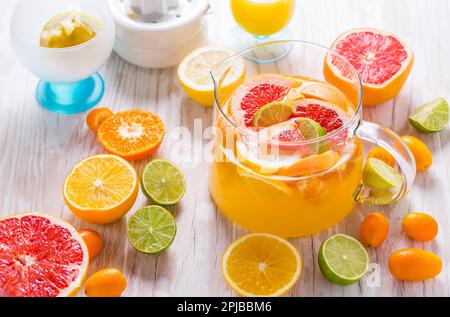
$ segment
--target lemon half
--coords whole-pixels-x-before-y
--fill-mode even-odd
[[[189,97],[201,105],[211,107],[214,103],[214,85],[211,77],[210,72],[219,62],[235,54],[235,52],[226,48],[213,46],[196,49],[183,59],[179,65],[177,73],[179,81],[185,91]],[[221,85],[220,90],[220,94],[224,99],[240,85],[244,81],[245,75],[245,68],[243,60],[237,59],[229,69],[224,69],[223,73],[227,72],[224,81]]]

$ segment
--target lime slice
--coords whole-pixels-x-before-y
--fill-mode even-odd
[[[85,43],[93,38],[102,30],[102,26],[97,20],[82,12],[76,11],[67,11],[55,16],[48,21],[43,28],[40,38],[40,46],[51,48],[63,48],[75,46]]]
[[[309,118],[301,117],[296,120],[297,125],[304,139],[309,140],[318,138],[325,135],[327,133],[320,124],[313,120]],[[318,153],[323,145],[316,142],[309,145],[311,149],[314,154]]]
[[[182,171],[173,163],[163,159],[155,159],[146,165],[142,174],[141,181],[141,185],[144,193],[151,201],[161,205],[172,205],[178,202],[183,196],[185,192],[185,181]]]
[[[323,242],[320,247],[318,257],[318,261],[320,269],[323,274],[329,281],[342,285],[348,285],[356,282],[362,278],[368,271],[369,260],[369,256],[367,252],[359,241],[352,237],[344,234],[337,234],[330,237]]]
[[[363,181],[364,185],[377,188],[385,189],[396,188],[402,185],[403,179],[401,175],[393,168],[383,161],[375,158],[369,158],[367,161],[363,171]]]
[[[409,121],[413,127],[415,127],[418,131],[426,133],[435,133],[443,130],[448,123],[449,119],[449,108],[448,104],[444,98],[439,98],[424,105],[420,107],[409,117]]]
[[[175,220],[171,213],[161,206],[153,205],[138,209],[129,219],[127,232],[129,240],[133,247],[139,251],[152,254],[160,253],[167,249],[172,243],[176,234],[176,225]]]
[[[253,118],[253,123],[256,128],[261,127],[267,127],[279,123],[283,122],[287,120],[291,117],[293,110],[293,106],[283,102],[274,102],[267,104],[262,107],[258,109]]]

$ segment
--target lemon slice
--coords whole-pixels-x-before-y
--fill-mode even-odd
[[[97,20],[82,12],[78,11],[67,11],[55,16],[48,21],[43,28],[40,38],[40,47],[57,48],[65,48],[80,45],[92,39],[102,30],[102,26]]]
[[[226,48],[218,47],[204,47],[193,51],[183,59],[179,65],[177,73],[179,81],[188,96],[198,103],[204,106],[213,106],[214,102],[214,85],[211,77],[210,72],[219,62],[235,54],[235,52]],[[226,71],[224,82],[220,85],[220,95],[225,99],[240,84],[244,81],[245,73],[245,67],[242,59],[238,59],[227,69],[223,69],[224,75]]]

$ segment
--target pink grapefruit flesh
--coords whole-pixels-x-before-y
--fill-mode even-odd
[[[412,67],[414,57],[412,52],[399,37],[394,34],[380,30],[372,29],[356,29],[350,30],[339,36],[333,44],[331,48],[349,62],[357,72],[363,84],[364,98],[363,103],[366,105],[375,105],[391,99],[397,95],[406,81]],[[325,78],[331,83],[347,94],[351,96],[355,94],[354,86],[352,90],[347,79],[354,79],[354,76],[350,68],[338,58],[330,55],[326,60],[324,71]]]
[[[304,99],[296,103],[294,113],[295,117],[304,117],[309,118],[319,123],[326,132],[329,133],[343,126],[343,121],[341,117],[331,104],[319,100],[311,99]]]
[[[371,31],[362,31],[348,34],[344,39],[338,42],[334,48],[337,52],[349,61],[352,66],[356,69],[362,81],[367,84],[376,85],[382,85],[393,77],[402,67],[404,62],[408,57],[408,53],[404,45],[395,37],[391,35],[385,35]]]
[[[254,77],[238,87],[231,101],[230,111],[231,116],[236,124],[239,126],[250,127],[253,123],[253,117],[257,110],[263,106],[269,103],[282,100],[289,92],[291,88],[298,84],[298,82],[290,78],[278,75],[267,74]]]
[[[86,246],[73,227],[69,224],[45,214],[29,213],[25,214],[7,217],[0,220],[0,296],[17,297],[50,297],[75,295],[84,279],[88,263],[88,255]]]

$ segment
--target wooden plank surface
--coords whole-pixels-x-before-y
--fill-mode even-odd
[[[174,243],[166,253],[158,257],[137,253],[126,240],[126,219],[112,225],[100,226],[83,223],[67,209],[61,195],[61,184],[72,166],[87,156],[104,152],[84,123],[84,114],[73,116],[58,116],[40,108],[34,98],[34,91],[37,80],[20,65],[9,43],[9,20],[16,0],[0,1],[0,105],[2,112],[0,119],[0,215],[8,215],[29,210],[44,211],[68,220],[77,227],[93,228],[102,234],[106,242],[105,249],[92,263],[89,273],[108,266],[119,267],[128,278],[128,287],[124,296],[234,296],[221,277],[220,260],[226,245],[246,231],[235,226],[218,212],[210,198],[207,185],[208,165],[203,162],[183,164],[187,182],[187,193],[175,212],[179,231]],[[345,287],[334,285],[326,281],[318,270],[316,259],[319,243],[332,233],[341,232],[357,235],[361,218],[375,208],[366,206],[358,207],[339,225],[313,237],[292,240],[299,249],[303,257],[304,267],[301,280],[288,295],[293,296],[449,296],[450,228],[450,128],[439,134],[420,137],[428,144],[434,155],[433,165],[429,171],[417,176],[414,187],[408,198],[398,204],[381,208],[391,219],[389,241],[375,251],[370,251],[375,270],[359,283]],[[296,12],[290,27],[293,38],[313,41],[327,45],[340,33],[352,27],[370,26],[389,30],[401,36],[415,51],[415,64],[409,79],[400,95],[393,100],[376,108],[364,110],[364,119],[384,124],[400,134],[417,134],[407,123],[407,117],[413,109],[425,101],[442,96],[450,100],[450,0],[298,0]],[[101,104],[115,110],[137,108],[153,111],[164,119],[169,134],[178,126],[194,130],[194,119],[201,119],[203,129],[211,125],[211,110],[200,107],[186,97],[177,82],[175,68],[160,70],[141,69],[128,64],[113,53],[101,71],[106,81],[106,94]],[[421,283],[405,283],[394,280],[387,270],[387,256],[396,249],[407,245],[422,248],[438,253],[444,261],[444,270],[437,278]],[[407,211],[424,211],[434,215],[439,222],[440,232],[435,241],[426,243],[412,242],[400,231],[401,219]],[[229,0],[210,0],[216,11],[206,19],[209,23],[209,43],[226,45],[232,36],[235,25],[229,9]],[[168,136],[156,156],[171,158],[173,141]],[[133,211],[146,204],[144,196],[140,193]],[[196,134],[191,141],[194,147],[206,141]],[[145,162],[134,163],[139,172]]]

